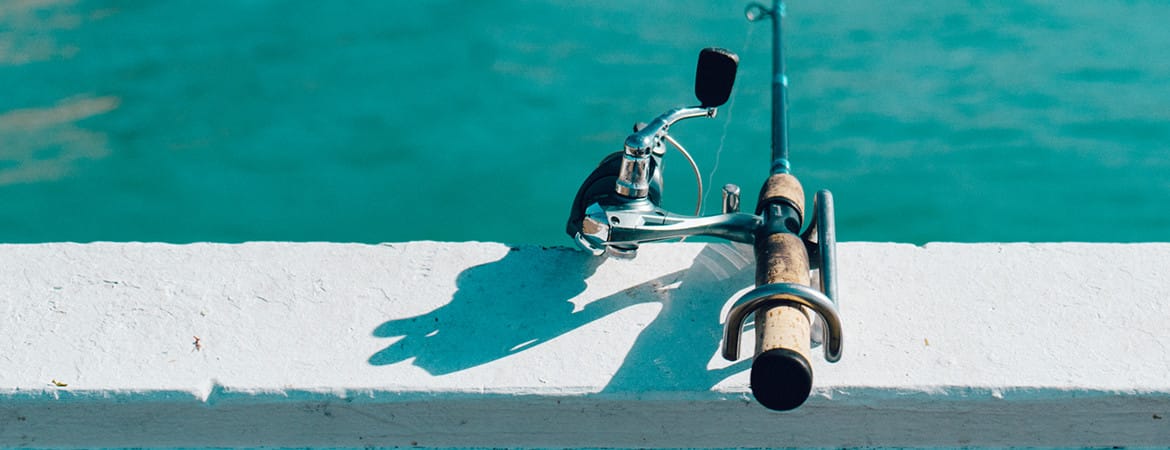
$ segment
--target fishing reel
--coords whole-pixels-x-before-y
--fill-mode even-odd
[[[734,52],[711,47],[700,51],[694,90],[700,106],[675,108],[638,127],[625,139],[623,151],[608,155],[581,185],[573,202],[565,232],[583,249],[595,255],[633,257],[642,243],[697,236],[708,236],[754,245],[756,260],[756,287],[735,301],[726,320],[722,352],[724,359],[737,360],[745,320],[755,316],[756,350],[752,365],[751,386],[755,398],[767,408],[788,411],[804,403],[811,391],[813,370],[808,358],[813,345],[823,345],[825,360],[836,363],[842,354],[842,329],[835,302],[835,232],[832,193],[823,189],[814,196],[813,213],[806,224],[803,187],[789,169],[786,133],[786,85],[780,53],[779,24],[783,11],[779,0],[774,0],[774,7],[768,10],[757,4],[748,5],[748,20],[770,17],[774,22],[773,124],[773,151],[770,175],[762,186],[755,214],[739,212],[739,188],[731,184],[723,188],[723,206],[720,215],[700,216],[700,206],[694,216],[675,214],[660,207],[662,191],[661,167],[667,142],[676,147],[695,165],[686,150],[667,132],[674,123],[688,118],[715,117],[717,109],[729,99],[739,62]],[[811,287],[811,273],[818,272],[818,289]]]
[[[753,215],[738,212],[738,188],[725,190],[724,214],[705,217],[674,214],[660,207],[662,187],[661,167],[667,141],[675,146],[694,164],[688,153],[668,132],[673,123],[686,119],[716,117],[717,109],[729,99],[738,66],[738,57],[730,51],[707,47],[700,52],[696,74],[695,93],[700,106],[675,108],[662,114],[649,123],[635,126],[635,131],[626,138],[623,151],[608,155],[586,179],[574,199],[566,229],[581,248],[599,256],[605,254],[622,257],[633,257],[641,243],[701,235],[718,237],[740,242],[751,242],[753,231],[761,225],[761,219]]]

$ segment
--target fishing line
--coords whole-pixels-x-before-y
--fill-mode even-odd
[[[719,145],[715,156],[715,160],[711,170],[708,176],[707,188],[700,200],[700,205],[705,204],[710,204],[706,202],[709,197],[713,184],[713,178],[719,166],[721,155],[723,151],[733,111],[737,96],[732,96],[731,100],[727,106],[724,123]],[[752,26],[747,26],[745,36],[744,43],[741,47],[744,54],[748,52],[754,27]]]

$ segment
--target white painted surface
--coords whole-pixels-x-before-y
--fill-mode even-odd
[[[612,447],[940,445],[1170,445],[1170,244],[841,244],[838,250],[846,354],[838,365],[816,360],[814,396],[796,412],[772,413],[749,401],[746,360],[732,365],[717,358],[722,315],[733,296],[751,287],[751,253],[723,244],[646,245],[635,260],[597,260],[571,250],[493,244],[416,242],[380,245],[253,243],[239,245],[87,244],[0,245],[0,446],[595,446]]]

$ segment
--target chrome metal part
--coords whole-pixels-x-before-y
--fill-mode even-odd
[[[722,213],[725,214],[735,213],[740,211],[740,188],[734,184],[725,184],[722,189]]]
[[[698,235],[716,237],[744,243],[754,243],[756,233],[764,223],[760,216],[740,212],[708,216],[684,216],[671,213],[655,205],[645,198],[616,205],[603,205],[595,203],[588,207],[582,223],[581,232],[575,237],[581,247],[597,255],[609,248],[636,248],[637,244]]]
[[[811,267],[817,271],[817,285],[820,289],[835,305],[839,304],[837,296],[836,267],[835,261],[836,255],[835,248],[836,244],[834,207],[832,193],[827,190],[820,190],[815,194],[812,220],[808,227],[802,235],[808,251]],[[813,347],[823,343],[824,337],[819,317],[814,317],[814,321],[811,335]]]
[[[691,166],[695,176],[697,188],[697,197],[695,213],[696,216],[701,214],[703,198],[703,186],[701,174],[696,162],[685,148],[676,140],[668,134],[664,134],[662,138],[672,144],[687,160]]]
[[[650,242],[698,235],[716,237],[744,243],[752,243],[755,239],[755,231],[761,227],[763,222],[759,216],[743,213],[737,213],[700,217],[675,215],[660,209],[651,211],[617,210],[609,210],[610,226],[609,245]]]
[[[822,189],[817,192],[814,198],[814,215],[817,225],[816,230],[820,271],[820,289],[834,304],[838,304],[836,293],[837,289],[837,281],[835,276],[836,268],[836,254],[835,217],[833,197],[830,191]]]
[[[836,264],[836,245],[834,207],[832,193],[827,190],[819,190],[814,197],[814,219],[817,224],[816,231],[817,241],[818,274],[820,290],[832,301],[835,306],[840,304],[837,297]],[[822,327],[814,329],[813,337],[814,344],[824,344],[825,338]]]
[[[820,317],[826,341],[824,348],[824,358],[830,362],[837,362],[842,356],[842,329],[841,322],[834,305],[824,294],[810,287],[793,283],[774,283],[759,286],[745,294],[735,301],[728,315],[724,330],[724,344],[721,356],[730,361],[739,359],[740,339],[745,321],[749,315],[761,310],[783,305],[798,305],[810,308]]]
[[[649,180],[651,175],[649,171],[649,156],[662,146],[662,141],[669,126],[680,120],[697,117],[715,117],[717,109],[713,107],[688,107],[673,109],[657,117],[653,121],[627,137],[624,146],[624,155],[615,189],[618,194],[633,199],[643,199],[649,194]]]
[[[579,249],[589,252],[594,256],[600,256],[604,254],[605,250],[604,246],[601,248],[594,248],[592,243],[580,232],[573,236],[573,238],[575,243]]]
[[[587,208],[586,213],[582,221],[581,231],[575,237],[578,244],[582,249],[589,251],[596,256],[600,256],[605,251],[610,235],[610,227],[606,211],[599,204],[595,203]]]
[[[610,245],[605,252],[608,256],[624,259],[631,259],[637,256],[638,245]]]
[[[623,156],[618,178],[615,187],[615,191],[620,195],[631,198],[646,198],[649,194],[649,188],[651,175],[649,169],[651,159],[649,153],[642,156],[633,156],[627,151]]]
[[[810,258],[811,268],[818,270],[820,274],[819,288],[836,304],[836,297],[837,285],[835,275],[836,268],[835,261],[836,257],[835,248],[836,242],[834,208],[832,193],[827,190],[819,190],[814,197],[814,213],[808,227],[801,236],[805,243]]]
[[[624,144],[626,153],[632,156],[644,156],[649,154],[670,126],[680,120],[698,117],[708,117],[712,118],[716,116],[717,109],[713,107],[685,107],[673,109],[657,117],[645,127],[629,135]]]

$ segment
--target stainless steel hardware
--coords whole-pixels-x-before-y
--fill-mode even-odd
[[[722,212],[725,214],[739,212],[740,206],[740,190],[738,186],[733,184],[726,184],[722,190]]]

